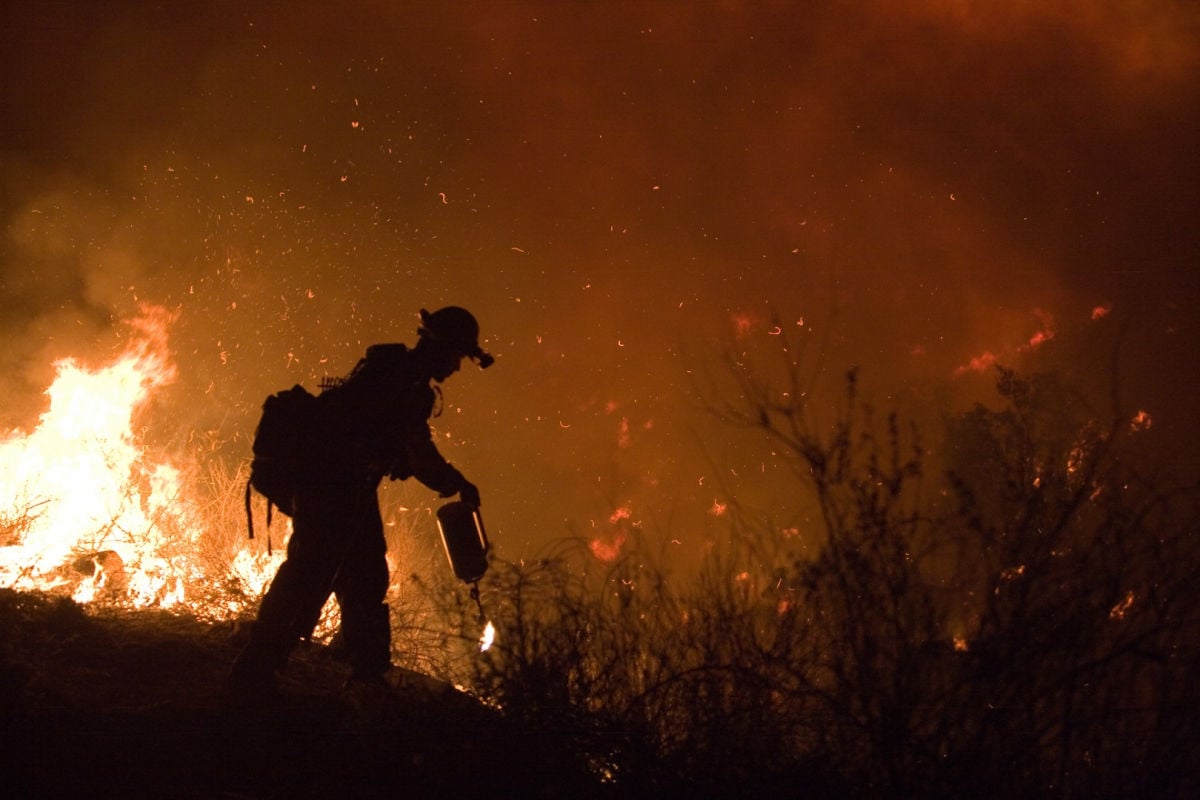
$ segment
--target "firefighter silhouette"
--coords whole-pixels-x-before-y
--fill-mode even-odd
[[[479,326],[471,312],[452,305],[431,313],[421,309],[417,345],[387,344],[372,345],[347,377],[333,381],[318,396],[320,431],[296,487],[292,508],[293,528],[286,555],[263,600],[248,643],[235,662],[229,681],[230,698],[252,701],[275,694],[277,677],[296,643],[310,635],[331,592],[340,605],[342,641],[351,667],[351,681],[380,682],[391,666],[389,609],[384,600],[390,579],[377,488],[384,476],[398,481],[414,477],[443,497],[455,495],[471,509],[480,506],[479,490],[437,451],[428,422],[441,398],[439,385],[456,372],[467,357],[486,369],[494,361],[478,344]]]

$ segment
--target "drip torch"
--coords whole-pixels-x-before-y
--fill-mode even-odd
[[[461,501],[454,501],[442,505],[436,512],[439,532],[449,563],[456,577],[471,585],[470,595],[477,605],[480,624],[488,622],[481,601],[478,584],[488,568],[487,555],[490,548],[480,512]],[[491,642],[486,641],[483,650]]]

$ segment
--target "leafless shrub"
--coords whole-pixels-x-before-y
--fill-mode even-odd
[[[1200,661],[1200,546],[1194,534],[1200,508],[1196,486],[1169,490],[1131,470],[1123,456],[1130,439],[1120,414],[1103,424],[1054,377],[998,373],[999,408],[979,408],[950,420],[944,450],[951,453],[949,474],[930,475],[918,432],[893,413],[880,418],[859,396],[857,374],[848,373],[836,415],[818,425],[796,359],[784,357],[783,389],[734,359],[734,401],[713,407],[725,420],[766,436],[811,499],[820,528],[807,551],[780,539],[779,529],[748,513],[739,516],[699,573],[676,580],[636,542],[616,565],[602,568],[579,543],[565,543],[535,562],[495,564],[484,593],[502,636],[492,651],[471,661],[470,685],[505,710],[572,743],[599,777],[634,789],[658,784],[775,789],[834,794],[946,796],[1190,796],[1198,741],[1196,679]]]

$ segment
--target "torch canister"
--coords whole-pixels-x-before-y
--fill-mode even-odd
[[[451,567],[456,577],[468,583],[474,583],[481,579],[487,569],[487,555],[489,544],[479,510],[470,508],[460,500],[443,504],[436,513],[440,535]]]

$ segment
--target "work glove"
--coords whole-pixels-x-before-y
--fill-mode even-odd
[[[469,481],[464,479],[458,493],[460,500],[472,510],[476,510],[481,506],[479,491],[477,487]]]

